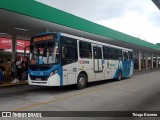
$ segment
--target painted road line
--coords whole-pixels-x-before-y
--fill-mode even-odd
[[[75,97],[88,94],[90,93],[94,93],[99,92],[106,89],[107,88],[108,89],[114,86],[107,87],[109,86],[105,87],[107,86],[100,88],[101,89],[97,89],[81,92],[83,93],[79,93],[67,96],[60,98],[58,98],[56,99],[43,102],[41,102],[37,103],[22,107],[11,110],[12,111],[24,111],[32,108],[37,107],[48,104],[54,102],[55,103],[61,101],[62,101]],[[128,83],[124,84],[122,85],[128,85],[126,84]]]
[[[11,110],[12,111],[22,111],[30,109],[36,107],[48,104],[54,102],[55,103],[60,101],[64,101],[71,98],[83,95],[91,93],[98,92],[104,89],[105,88],[100,88],[102,89],[97,89],[85,92],[71,95],[60,98],[54,99],[55,100],[50,100],[45,102],[41,102],[34,104],[33,104],[26,106],[18,108]]]

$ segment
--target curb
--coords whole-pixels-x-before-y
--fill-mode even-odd
[[[11,86],[21,85],[28,84],[28,82],[24,81],[23,82],[15,83],[4,83],[3,85],[3,82],[1,86],[0,84],[0,87],[4,87]]]

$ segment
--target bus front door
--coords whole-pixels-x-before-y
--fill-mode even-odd
[[[99,46],[93,45],[93,63],[95,75],[95,80],[102,80],[103,78],[103,69],[102,54],[102,46]]]

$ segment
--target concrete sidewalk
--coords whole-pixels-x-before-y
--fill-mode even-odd
[[[138,70],[134,70],[134,74],[137,74],[149,72],[159,71],[160,69],[160,68],[156,69],[157,68],[153,69],[146,69]]]
[[[0,83],[0,87],[15,86],[18,85],[28,84],[27,80],[21,80],[20,82],[16,83],[10,83],[13,81],[9,80],[4,80],[2,83],[1,85]]]

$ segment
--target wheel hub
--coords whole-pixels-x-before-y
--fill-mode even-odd
[[[80,78],[79,83],[82,87],[85,83],[85,82],[84,78]]]

